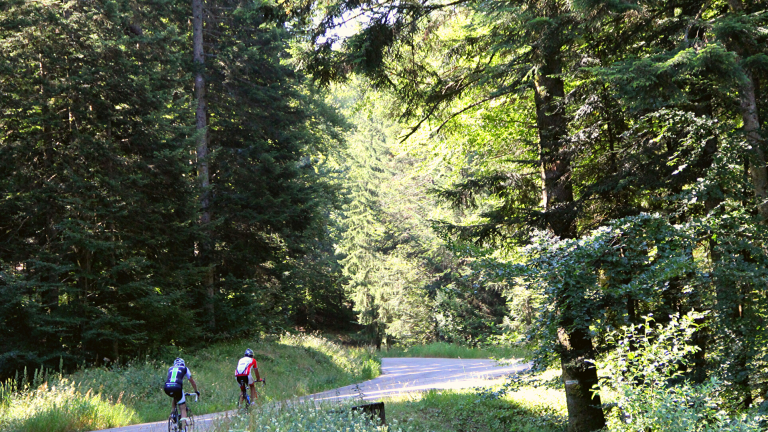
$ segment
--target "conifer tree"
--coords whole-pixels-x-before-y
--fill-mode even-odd
[[[388,147],[392,136],[389,130],[393,124],[386,124],[384,118],[368,118],[358,123],[356,130],[347,143],[348,148],[346,180],[350,183],[347,193],[348,202],[343,210],[342,228],[343,236],[338,247],[345,257],[340,261],[347,280],[347,287],[355,306],[359,323],[368,327],[373,341],[379,349],[386,335],[386,327],[394,318],[389,314],[385,304],[389,297],[388,287],[382,284],[380,279],[385,261],[383,250],[393,247],[392,240],[386,229],[386,216],[380,200],[383,186],[388,184],[389,179],[392,174],[389,161],[392,155]]]
[[[285,13],[279,6],[258,2],[230,2],[208,7],[204,32],[208,55],[217,60],[206,66],[210,182],[211,236],[216,245],[213,255],[215,299],[217,305],[216,320],[219,334],[236,334],[254,329],[250,319],[258,317],[262,329],[286,326],[285,319],[298,297],[286,288],[295,286],[285,279],[311,242],[309,238],[324,218],[324,206],[333,204],[332,190],[320,176],[323,167],[316,156],[325,154],[336,144],[340,120],[326,109],[309,86],[282,61],[288,57],[286,19]]]
[[[172,4],[134,6],[131,2],[79,2],[49,3],[14,1],[0,7],[1,96],[0,107],[0,164],[3,198],[0,202],[0,254],[3,307],[0,374],[7,374],[26,365],[56,366],[62,357],[66,365],[111,360],[194,334],[194,328],[185,330],[190,321],[183,289],[196,271],[189,263],[192,232],[186,224],[193,213],[191,189],[187,181],[190,149],[179,114],[185,114],[184,100],[173,96],[181,87],[178,28],[158,20],[158,14],[174,15]]]
[[[197,253],[202,266],[209,267],[203,282],[208,299],[205,303],[205,307],[208,317],[208,325],[211,331],[215,331],[216,326],[214,304],[214,282],[213,241],[210,231],[211,214],[210,199],[209,151],[207,121],[205,67],[203,0],[193,0],[191,5],[192,9],[192,37],[194,70],[194,93],[196,105],[195,116],[197,172],[198,186],[200,190],[200,223],[202,236],[196,244]]]
[[[66,366],[110,362],[171,344],[187,345],[201,338],[225,337],[257,329],[284,328],[291,313],[304,301],[288,277],[323,238],[335,191],[323,178],[322,156],[338,143],[340,121],[285,63],[288,34],[281,8],[258,2],[236,2],[221,7],[196,3],[194,28],[188,28],[189,4],[163,1],[140,4],[128,1],[96,0],[64,3],[11,1],[0,3],[0,167],[3,198],[0,202],[0,289],[3,295],[0,377],[25,366],[56,365],[62,356]],[[203,35],[206,52],[193,48]],[[338,290],[328,290],[340,304]]]

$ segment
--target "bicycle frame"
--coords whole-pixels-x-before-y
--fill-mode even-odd
[[[187,409],[187,421],[185,425],[179,425],[179,408],[177,404],[171,413],[169,417],[168,430],[170,432],[186,432],[191,429],[194,423],[191,408],[188,404]],[[195,396],[195,403],[199,400],[198,393],[184,393],[185,396]]]
[[[242,401],[245,401],[245,408],[249,407],[252,402],[249,393],[248,395],[247,387],[250,387],[249,386],[241,382],[239,382],[241,391],[241,397]],[[261,381],[264,387],[266,384],[266,379],[264,378],[260,380]],[[258,391],[256,391],[256,394],[258,398]],[[240,400],[239,399],[238,404],[239,405],[240,404]]]

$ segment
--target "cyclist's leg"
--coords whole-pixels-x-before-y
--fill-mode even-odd
[[[236,381],[238,384],[240,388],[241,392],[239,398],[238,404],[242,403],[244,401],[245,397],[245,391],[247,380],[245,377],[241,376],[236,376]]]
[[[256,399],[255,392],[255,382],[253,376],[253,372],[250,372],[248,376],[248,384],[250,388],[250,394],[252,403],[253,401],[254,403]]]
[[[182,389],[180,387],[171,385],[167,385],[163,388],[166,394],[171,397],[172,401],[172,412],[176,410],[177,406],[177,402],[183,397]]]
[[[181,397],[177,404],[179,406],[180,412],[180,417],[182,418],[186,418],[187,416],[186,401],[183,389],[180,390]]]

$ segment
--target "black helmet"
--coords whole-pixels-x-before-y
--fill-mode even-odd
[[[245,350],[245,352],[244,356],[247,357],[253,358],[253,351],[249,348]]]

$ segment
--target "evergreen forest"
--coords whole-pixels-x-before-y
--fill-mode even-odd
[[[568,432],[608,430],[674,430],[646,420],[653,410],[684,430],[765,430],[768,402],[768,4],[763,0],[245,0],[0,0],[0,381],[37,367],[74,370],[240,338],[314,331],[346,334],[352,343],[384,349],[442,342],[472,347],[517,346],[529,351],[537,369],[555,368],[568,407]]]

